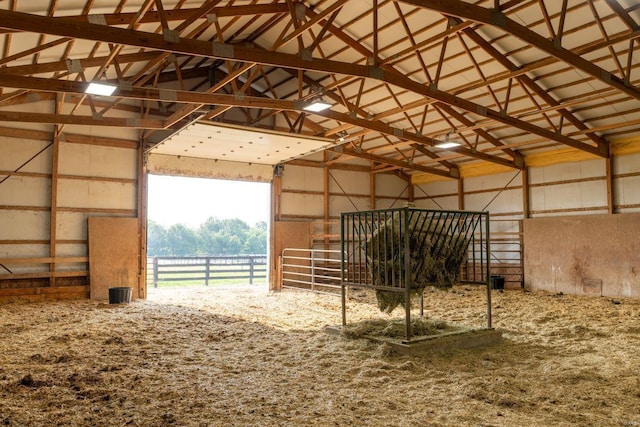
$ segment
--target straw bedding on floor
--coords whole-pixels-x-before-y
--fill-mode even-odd
[[[297,291],[270,293],[262,286],[236,286],[149,290],[149,299],[118,306],[88,301],[25,304],[18,302],[0,305],[0,425],[15,426],[87,425],[180,426],[343,426],[350,425],[383,426],[433,425],[506,426],[520,425],[587,426],[640,426],[640,300],[578,297],[545,293],[513,291],[493,294],[494,325],[505,333],[502,343],[493,347],[409,357],[393,354],[384,345],[325,334],[324,326],[340,324],[340,298]],[[429,319],[474,327],[485,325],[485,288],[457,286],[448,291],[427,292],[424,305]],[[349,321],[402,317],[400,307],[390,315],[379,312],[373,291],[355,291],[348,307]]]

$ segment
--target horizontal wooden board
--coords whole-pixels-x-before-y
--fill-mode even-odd
[[[41,287],[17,289],[0,289],[0,302],[4,302],[16,300],[38,301],[51,300],[74,299],[87,299],[89,296],[89,286],[62,286],[60,287]]]
[[[47,278],[56,277],[54,278],[71,277],[85,277],[89,275],[88,271],[61,271],[57,272],[43,272],[29,273],[7,274],[0,274],[0,280],[4,280],[9,279],[13,280],[20,279],[28,279]]]
[[[0,264],[8,265],[21,264],[43,264],[66,263],[84,263],[88,262],[88,257],[44,257],[40,258],[0,258]]]

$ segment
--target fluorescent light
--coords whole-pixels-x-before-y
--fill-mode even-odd
[[[457,147],[461,145],[460,143],[451,141],[442,141],[444,142],[440,142],[434,145],[437,148],[444,148],[442,149]]]
[[[85,93],[90,94],[104,96],[110,96],[114,93],[117,88],[116,86],[92,82],[87,87],[85,90]]]
[[[445,135],[444,140],[435,140],[434,143],[435,141],[434,147],[444,149],[450,148],[457,147],[461,145],[461,143],[453,140],[450,140],[451,135],[453,135],[453,131],[452,131]]]
[[[310,104],[303,107],[304,110],[314,112],[319,112],[327,109],[331,107],[331,104],[326,103],[321,101],[314,101],[314,102]]]

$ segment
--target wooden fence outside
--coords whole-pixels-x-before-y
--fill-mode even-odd
[[[206,286],[214,282],[221,283],[237,280],[245,280],[251,284],[258,279],[266,279],[267,265],[267,255],[235,255],[231,256],[178,257],[147,257],[147,285],[157,288],[159,283],[191,282],[193,284],[202,284]]]

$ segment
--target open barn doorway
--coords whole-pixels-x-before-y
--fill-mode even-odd
[[[178,290],[190,287],[249,285],[263,287],[268,283],[268,246],[270,207],[270,184],[262,182],[234,181],[218,179],[156,175],[150,174],[148,180],[147,263],[147,283],[148,295],[151,300],[164,289]]]

